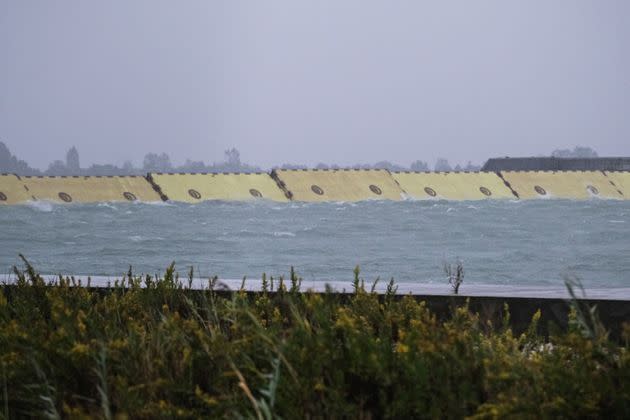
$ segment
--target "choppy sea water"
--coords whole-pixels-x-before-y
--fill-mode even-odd
[[[172,260],[183,274],[193,265],[196,277],[217,276],[224,279],[259,278],[262,273],[275,276],[287,274],[291,265],[305,281],[351,281],[353,268],[358,264],[367,283],[379,277],[385,281],[392,277],[401,284],[445,284],[443,264],[460,258],[465,268],[465,284],[502,285],[513,287],[558,287],[566,276],[579,277],[587,288],[630,288],[630,202],[601,200],[581,201],[549,200],[525,201],[487,201],[476,202],[427,201],[336,203],[209,202],[193,205],[174,203],[117,203],[58,205],[40,202],[22,206],[0,206],[0,273],[10,274],[13,265],[21,265],[18,253],[24,254],[41,273],[117,276],[126,272],[131,264],[135,273],[161,273]]]

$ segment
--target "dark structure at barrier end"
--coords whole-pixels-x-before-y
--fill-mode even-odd
[[[630,157],[613,157],[591,158],[569,158],[547,157],[534,157],[514,158],[507,157],[503,158],[490,158],[484,165],[481,170],[497,172],[500,171],[630,171]]]

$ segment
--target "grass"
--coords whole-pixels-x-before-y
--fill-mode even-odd
[[[543,338],[539,333],[540,311],[533,315],[530,327],[522,334],[514,334],[507,321],[494,326],[464,305],[454,307],[448,319],[439,319],[423,302],[411,296],[396,298],[394,281],[389,282],[386,295],[377,295],[360,280],[357,268],[351,296],[300,291],[300,277],[292,270],[288,280],[265,278],[262,293],[220,291],[217,279],[210,279],[206,291],[191,291],[170,265],[162,279],[129,275],[108,289],[77,287],[75,279],[62,277],[53,285],[47,284],[27,262],[24,270],[15,269],[16,284],[0,289],[0,410],[3,417],[88,418],[173,418],[226,417],[267,419],[276,418],[473,418],[630,417],[630,326],[625,326],[622,342],[611,341],[598,320],[596,311],[574,303],[568,328]]]

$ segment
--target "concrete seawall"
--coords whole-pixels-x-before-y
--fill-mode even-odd
[[[410,296],[414,299],[426,302],[427,306],[440,319],[448,319],[456,308],[467,305],[471,311],[478,314],[482,323],[491,322],[494,328],[498,328],[507,323],[516,335],[527,330],[535,313],[540,309],[539,332],[545,335],[553,334],[555,330],[567,328],[571,302],[565,288],[561,287],[549,289],[467,284],[463,293],[458,295],[449,294],[448,285],[397,283],[398,290],[394,298],[401,299],[405,296]],[[576,301],[584,307],[596,306],[599,318],[614,340],[620,339],[624,323],[630,323],[630,289],[624,288],[616,291],[611,289],[587,290],[588,297]],[[314,282],[304,281],[301,288],[301,292],[326,293],[327,287],[343,299],[352,297],[352,285],[348,282]],[[89,279],[85,276],[76,276],[77,282],[80,278],[82,287],[92,287],[106,292],[120,286],[120,278],[94,276]],[[214,289],[220,294],[229,294],[240,290],[243,280],[220,280]],[[186,278],[180,281],[188,293],[203,293],[208,290],[208,279],[194,278],[189,287]],[[261,281],[251,279],[245,283],[244,292],[253,297],[260,293]],[[0,286],[5,288],[8,297],[13,286],[10,279],[5,279]],[[383,299],[385,291],[384,284],[380,284],[374,291]],[[59,277],[53,276],[43,276],[53,285]],[[506,318],[506,305],[510,318]]]

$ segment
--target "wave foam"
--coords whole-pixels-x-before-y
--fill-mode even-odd
[[[52,202],[46,201],[28,201],[26,204],[27,207],[29,207],[34,210],[41,212],[47,212],[45,213],[52,212],[54,209],[54,205]]]
[[[295,233],[286,231],[275,231],[277,232],[273,232],[273,236],[276,237],[295,237],[296,235]]]

